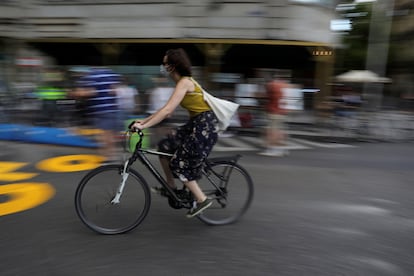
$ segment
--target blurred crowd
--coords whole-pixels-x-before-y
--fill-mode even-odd
[[[115,120],[111,128],[115,131],[124,130],[131,119],[152,114],[166,103],[173,91],[173,85],[169,79],[157,72],[148,73],[149,86],[142,87],[131,74],[118,73],[115,69],[100,67],[75,66],[65,70],[59,67],[46,68],[41,75],[41,79],[35,87],[28,87],[23,95],[13,104],[8,104],[9,98],[2,96],[1,104],[2,121],[8,123],[21,123],[39,126],[101,128],[106,126],[96,122],[97,102],[101,101],[102,106],[112,106],[110,110],[106,110]],[[352,123],[352,132],[358,127],[360,112],[366,102],[359,88],[351,85],[337,85],[332,87],[332,94],[321,101],[315,101],[320,89],[314,88],[310,89],[303,84],[299,85],[291,77],[290,72],[282,70],[258,72],[254,77],[235,76],[222,74],[221,78],[228,78],[223,80],[216,76],[216,84],[213,93],[219,96],[230,99],[240,104],[240,108],[230,127],[241,129],[259,130],[265,135],[268,117],[266,113],[268,100],[267,85],[277,75],[282,76],[288,86],[283,89],[280,102],[281,108],[286,111],[284,122],[300,114],[313,118],[305,121],[330,129],[341,128],[348,131]],[[88,78],[100,71],[105,72],[113,74],[110,80],[111,85],[107,87],[108,91],[103,94],[92,95],[85,92],[85,88],[91,88]],[[404,96],[393,106],[400,112],[412,114],[414,99]],[[187,115],[183,110],[178,109],[175,115],[164,123],[161,127],[182,122]],[[105,83],[109,80],[105,77],[97,82]],[[100,84],[95,83],[94,89],[99,88]],[[164,131],[159,129],[154,129],[154,133]],[[103,121],[108,119],[97,119]]]

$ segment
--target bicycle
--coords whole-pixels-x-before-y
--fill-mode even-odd
[[[175,209],[189,209],[194,207],[195,200],[189,190],[184,187],[177,193],[169,187],[165,179],[149,159],[147,154],[159,156],[169,157],[173,155],[149,149],[142,148],[144,133],[139,130],[135,131],[128,130],[125,134],[128,146],[132,136],[135,132],[139,137],[130,157],[122,164],[113,164],[103,165],[88,172],[81,180],[76,190],[75,197],[75,206],[77,214],[82,222],[90,229],[101,234],[119,234],[129,232],[143,222],[149,211],[151,203],[151,192],[146,180],[139,172],[131,167],[137,159],[144,165],[165,190],[164,196],[168,199],[169,206]],[[254,190],[253,182],[249,174],[242,166],[237,163],[241,155],[208,158],[202,165],[202,177],[197,182],[206,195],[214,200],[213,205],[197,216],[203,222],[209,225],[223,225],[233,223],[239,220],[248,209],[252,202]]]

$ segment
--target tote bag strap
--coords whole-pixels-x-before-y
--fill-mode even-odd
[[[203,88],[193,77],[189,77],[189,78],[193,83],[195,86],[200,88],[201,92],[201,94],[203,94],[205,90]]]

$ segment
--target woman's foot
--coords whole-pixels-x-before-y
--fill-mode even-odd
[[[194,208],[190,209],[186,216],[188,217],[186,218],[191,218],[198,215],[199,214],[212,205],[213,201],[212,199],[208,198],[206,198],[203,202],[199,203],[196,204],[198,205]]]

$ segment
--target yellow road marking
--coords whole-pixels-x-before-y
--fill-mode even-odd
[[[5,195],[10,197],[4,203],[0,203],[0,216],[6,215],[23,211],[28,209],[33,208],[47,201],[54,196],[55,190],[52,186],[47,183],[39,183],[34,182],[30,183],[23,183],[3,185],[0,186],[0,195]]]
[[[37,173],[12,172],[26,165],[28,163],[22,162],[0,162],[0,181],[8,182],[12,182],[24,180],[32,178],[38,175]]]
[[[104,156],[94,155],[65,155],[67,156],[62,156],[46,159],[38,163],[37,163],[36,167],[41,170],[49,172],[73,172],[89,170],[93,169],[99,166],[101,162],[105,160]]]

